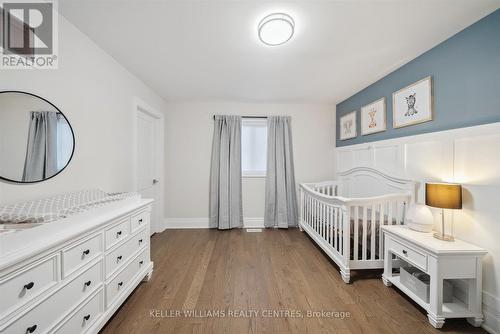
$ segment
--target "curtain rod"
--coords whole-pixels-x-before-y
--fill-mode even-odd
[[[269,117],[265,116],[240,116],[243,118],[253,118],[262,119],[266,119]],[[215,116],[214,114],[213,119],[215,119],[216,114]]]

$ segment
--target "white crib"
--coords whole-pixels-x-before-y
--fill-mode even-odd
[[[417,185],[415,181],[392,177],[372,168],[364,167],[358,167],[338,174],[338,181],[315,183],[300,184],[300,229],[308,233],[311,237],[340,268],[342,278],[346,283],[350,283],[350,270],[383,268],[383,243],[380,225],[404,224],[407,207],[414,202],[416,197]]]

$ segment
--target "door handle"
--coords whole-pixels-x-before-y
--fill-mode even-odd
[[[157,179],[153,179],[152,183],[153,185],[158,183],[160,181]]]

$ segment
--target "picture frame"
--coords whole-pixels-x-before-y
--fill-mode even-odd
[[[387,127],[387,122],[386,97],[383,97],[361,108],[361,135],[367,135],[381,132],[386,131]]]
[[[355,138],[357,137],[357,125],[356,118],[357,111],[353,111],[341,117],[339,127],[340,125],[340,140],[345,140]]]
[[[397,91],[392,94],[393,112],[393,128],[399,128],[418,124],[430,121],[433,119],[433,84],[432,77],[429,76],[416,82]]]

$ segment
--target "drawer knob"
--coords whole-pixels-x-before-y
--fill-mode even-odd
[[[88,287],[89,286],[91,285],[91,280],[88,281],[83,284]]]
[[[32,333],[37,329],[37,325],[33,325],[33,326],[27,328],[27,333]]]
[[[402,250],[402,252],[406,257],[408,255],[406,250]]]
[[[143,239],[139,239],[138,242],[141,243],[143,242]]]
[[[90,314],[87,314],[87,315],[83,317],[85,321],[88,321],[90,318]]]
[[[141,265],[145,262],[142,260],[138,263]]]
[[[119,232],[116,232],[117,237],[121,235],[122,233],[122,231],[117,231]]]
[[[83,253],[84,255],[88,255],[90,252],[90,250],[88,249],[84,250]]]
[[[143,221],[142,217],[141,219],[138,220],[139,223],[142,223]]]
[[[123,282],[119,282],[118,285],[120,288],[123,284]]]
[[[24,288],[28,290],[31,290],[29,289],[33,288],[34,284],[34,282],[29,282],[29,283],[24,285]]]
[[[123,258],[122,257],[121,255],[117,257],[117,261],[119,261]]]

